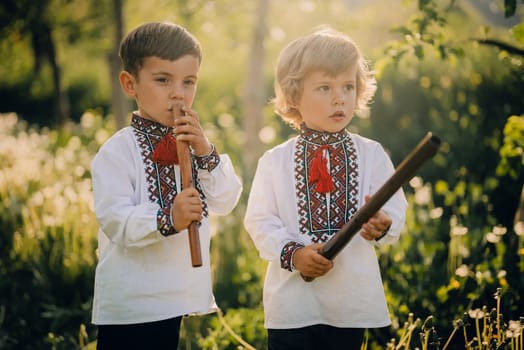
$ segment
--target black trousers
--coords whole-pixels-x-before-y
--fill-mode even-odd
[[[360,350],[362,344],[365,328],[341,328],[325,325],[314,325],[308,327],[292,329],[268,329],[268,350]]]
[[[120,349],[133,350],[165,349],[176,350],[178,346],[181,321],[182,317],[176,317],[171,319],[154,322],[124,325],[98,325],[97,350],[118,350]]]

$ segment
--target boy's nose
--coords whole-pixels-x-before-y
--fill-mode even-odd
[[[333,91],[333,105],[342,105],[345,103],[346,97],[347,97],[345,92],[343,89],[335,88]]]
[[[169,97],[172,99],[183,99],[184,94],[183,93],[183,89],[180,87],[174,86],[171,91]]]
[[[345,100],[345,96],[342,94],[335,94],[334,98],[333,99],[333,105],[343,105]]]

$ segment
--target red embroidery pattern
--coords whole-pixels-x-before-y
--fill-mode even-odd
[[[298,209],[299,230],[303,234],[310,236],[310,240],[315,243],[326,241],[336,232],[353,216],[357,209],[358,179],[358,164],[356,150],[350,135],[346,130],[336,133],[324,133],[309,129],[303,125],[296,146],[294,155],[295,159],[295,181]],[[329,145],[329,166],[330,174],[333,180],[334,190],[329,193],[318,193],[313,186],[308,183],[308,173],[316,150],[325,145]]]
[[[136,141],[141,153],[148,184],[148,188],[149,198],[151,202],[157,203],[160,207],[157,217],[158,228],[163,235],[170,235],[176,233],[171,225],[170,212],[173,200],[178,192],[175,177],[175,165],[160,165],[153,162],[152,157],[153,151],[158,143],[166,133],[172,132],[171,128],[162,125],[153,121],[142,118],[140,116],[133,114],[131,122]],[[203,213],[204,218],[208,216],[208,212],[204,194],[200,187],[198,181],[194,181],[195,186],[199,193],[202,201]],[[194,170],[193,177],[196,178],[196,170]]]
[[[289,271],[293,271],[292,260],[293,255],[296,250],[305,246],[296,242],[289,242],[282,249],[280,258],[281,268],[285,269]]]

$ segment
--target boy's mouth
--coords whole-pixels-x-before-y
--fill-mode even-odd
[[[334,113],[329,117],[334,118],[343,118],[345,117],[345,113],[341,111],[338,111]]]

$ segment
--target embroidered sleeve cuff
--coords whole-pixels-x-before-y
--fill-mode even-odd
[[[296,242],[288,242],[283,248],[280,256],[281,268],[285,269],[289,271],[293,271],[294,269],[292,263],[292,259],[293,255],[297,249],[304,247],[305,246],[301,244]]]
[[[196,163],[198,168],[204,170],[206,170],[210,172],[217,167],[220,161],[220,158],[218,153],[214,145],[213,144],[211,145],[212,149],[209,154],[202,156],[195,156]]]
[[[173,235],[177,233],[173,225],[171,214],[171,209],[170,207],[168,208],[163,208],[158,210],[157,215],[157,226],[160,233],[164,236],[168,236]]]

